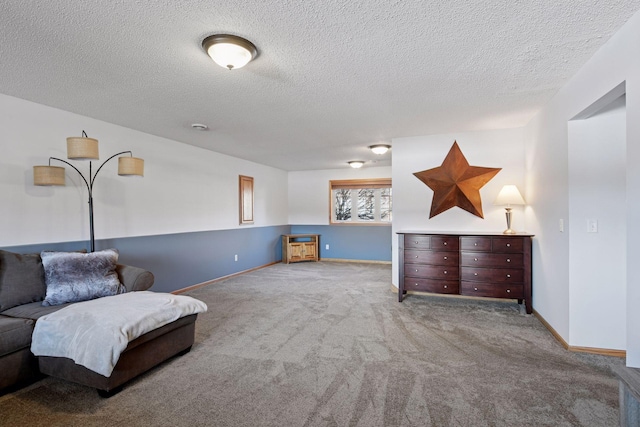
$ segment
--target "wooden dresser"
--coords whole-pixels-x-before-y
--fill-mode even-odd
[[[532,313],[531,258],[531,249],[532,235],[528,234],[509,235],[486,233],[447,233],[437,234],[417,232],[399,232],[399,302],[407,291],[412,291],[485,297],[517,299],[520,304],[524,301],[527,314]]]

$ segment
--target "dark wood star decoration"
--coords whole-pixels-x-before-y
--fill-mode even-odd
[[[441,166],[415,173],[413,174],[434,191],[429,219],[451,208],[456,206],[477,216],[483,218],[481,198],[479,190],[499,172],[502,168],[494,168],[470,166],[460,149],[456,141],[454,143]]]

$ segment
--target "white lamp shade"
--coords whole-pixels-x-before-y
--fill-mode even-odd
[[[228,43],[222,43],[211,46],[208,51],[209,56],[220,66],[231,69],[237,69],[246,65],[252,58],[251,53],[243,47]]]
[[[525,202],[516,185],[505,185],[501,190],[495,200],[493,205],[508,205],[506,206],[515,205],[525,205]]]

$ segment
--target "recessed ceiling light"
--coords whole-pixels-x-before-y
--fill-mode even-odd
[[[204,124],[195,123],[191,125],[192,128],[196,130],[203,131],[208,130],[208,126]]]
[[[366,162],[362,161],[358,160],[359,161],[349,161],[348,164],[353,168],[361,168],[364,164]]]

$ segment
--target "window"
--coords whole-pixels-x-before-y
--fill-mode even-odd
[[[389,225],[392,220],[392,196],[391,179],[385,178],[381,179],[353,180],[330,180],[330,198],[331,202],[330,209],[330,223],[335,224],[376,224]]]

